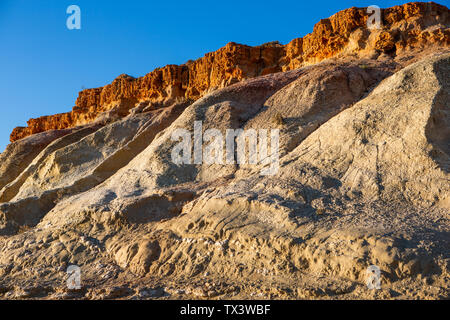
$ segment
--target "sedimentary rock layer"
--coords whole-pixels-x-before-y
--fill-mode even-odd
[[[72,295],[76,298],[142,298],[139,293],[147,287],[163,286],[165,294],[177,298],[254,298],[255,291],[263,298],[401,298],[443,299],[448,297],[449,197],[448,173],[449,151],[446,143],[449,139],[448,118],[450,50],[443,49],[405,67],[391,58],[330,61],[246,80],[208,94],[188,106],[182,104],[127,116],[100,128],[88,127],[67,133],[48,145],[36,157],[34,148],[16,171],[24,170],[0,192],[0,243],[0,297],[20,298],[43,296],[55,299]],[[228,128],[279,128],[281,147],[279,169],[275,176],[260,175],[263,164],[175,164],[170,154],[178,142],[170,138],[178,128],[192,128],[199,119],[205,129],[215,128],[222,132]],[[83,290],[72,292],[63,287],[68,264],[77,264],[83,271]],[[382,271],[382,289],[377,291],[366,289],[366,272],[369,265],[377,265]],[[10,156],[20,155],[20,144],[49,133],[37,134],[12,144]],[[0,176],[6,182],[12,179],[9,164],[0,168]]]

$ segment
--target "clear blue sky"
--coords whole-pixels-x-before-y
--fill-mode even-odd
[[[196,59],[208,52],[216,50],[231,41],[252,45],[256,45],[275,40],[284,44],[295,38],[311,32],[315,23],[343,9],[354,6],[363,7],[374,4],[383,8],[407,2],[403,1],[310,1],[306,3],[300,0],[248,1],[243,0],[207,1],[98,0],[0,0],[0,152],[7,145],[11,130],[17,126],[24,126],[29,118],[70,111],[80,90],[84,88],[98,87],[109,83],[120,74],[125,73],[136,77],[144,75],[155,68],[169,64],[181,64],[190,59]],[[66,8],[74,3],[81,8],[82,30],[67,30],[66,25]],[[448,5],[447,0],[439,2]]]

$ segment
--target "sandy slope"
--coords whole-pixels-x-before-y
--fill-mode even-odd
[[[440,299],[448,297],[450,232],[449,213],[449,80],[450,53],[433,53],[412,65],[412,57],[394,60],[390,58],[332,60],[295,70],[251,79],[211,93],[190,105],[176,104],[166,109],[134,114],[100,128],[82,128],[45,146],[12,176],[8,167],[0,172],[6,184],[0,194],[5,203],[0,205],[0,293],[5,298],[49,297],[56,298],[191,298],[421,298]],[[171,161],[171,151],[177,142],[170,138],[176,128],[192,129],[195,120],[203,120],[203,129],[252,128],[280,128],[280,168],[275,176],[262,176],[258,165],[177,165]],[[80,265],[83,273],[83,290],[73,292],[65,290],[66,268],[70,264]],[[382,290],[370,290],[364,285],[368,265],[378,265],[382,271]]]

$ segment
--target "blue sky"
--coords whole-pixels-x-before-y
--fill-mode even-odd
[[[24,126],[29,118],[70,111],[80,90],[84,88],[98,87],[109,83],[120,74],[125,73],[136,77],[142,76],[156,68],[169,64],[181,64],[190,59],[196,59],[208,52],[216,50],[231,41],[252,45],[277,40],[284,44],[295,38],[311,32],[315,23],[343,9],[354,6],[363,7],[374,4],[383,8],[407,2],[403,1],[310,1],[306,2],[297,0],[257,1],[175,1],[129,0],[125,1],[89,0],[0,0],[0,65],[1,69],[0,86],[0,152],[9,142],[9,134],[15,126]],[[66,26],[67,15],[66,10],[71,3],[81,7],[82,30],[68,30]],[[448,0],[439,2],[448,6]]]

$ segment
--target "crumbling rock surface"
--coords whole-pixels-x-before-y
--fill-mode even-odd
[[[1,156],[0,182],[0,299],[193,299],[237,298],[248,299],[447,299],[450,288],[450,227],[449,140],[450,52],[445,41],[428,42],[439,33],[404,47],[400,38],[394,38],[395,56],[390,53],[357,56],[345,55],[315,63],[315,56],[305,54],[300,67],[289,67],[283,72],[254,71],[250,79],[218,86],[216,90],[187,98],[150,101],[125,89],[142,81],[121,75],[113,84],[127,83],[115,97],[116,88],[108,87],[110,99],[87,95],[83,103],[105,103],[101,114],[94,110],[81,127],[38,133],[12,143]],[[273,175],[263,175],[264,161],[257,164],[175,163],[171,155],[179,140],[172,138],[179,128],[193,132],[195,121],[202,121],[202,133],[214,128],[224,135],[227,129],[279,129],[279,167]],[[443,7],[418,3],[385,9],[383,23],[409,32],[421,25],[427,28],[448,17]],[[348,9],[315,26],[315,34],[332,33],[336,51],[346,33],[350,44],[364,19],[357,9]],[[79,291],[66,289],[68,265],[80,266],[82,274],[82,287]],[[369,289],[366,284],[368,268],[374,265],[381,269],[381,290]],[[273,48],[266,61],[271,61],[285,47],[269,43],[261,48]],[[425,15],[424,7],[439,11],[439,17]],[[202,90],[211,90],[208,83]]]
[[[4,152],[0,154],[0,166],[2,174],[0,178],[0,188],[2,188],[16,178],[33,160],[45,147],[53,141],[74,131],[69,129],[63,130],[53,130],[34,135],[20,141],[9,144]]]

